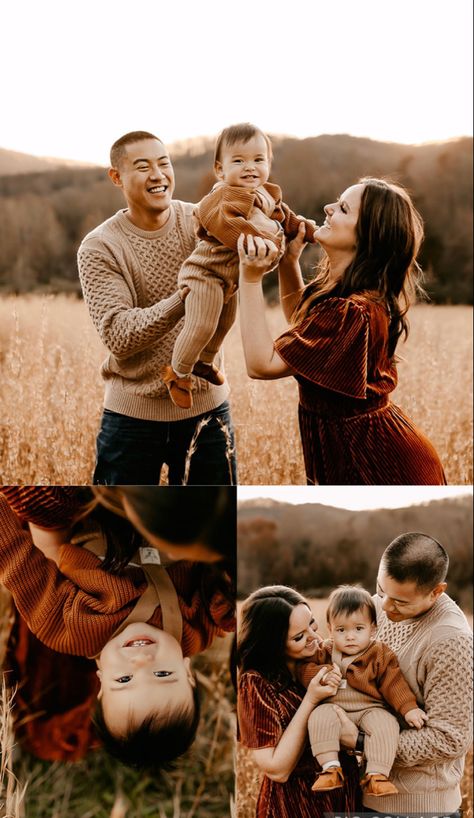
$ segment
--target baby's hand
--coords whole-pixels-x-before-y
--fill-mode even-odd
[[[424,722],[428,720],[428,716],[422,709],[418,708],[414,708],[406,713],[404,717],[406,722],[411,726],[420,729],[424,726]]]
[[[332,666],[327,668],[325,675],[321,678],[321,683],[325,685],[330,685],[334,686],[338,689],[342,676],[342,674],[339,667],[334,664]]]
[[[318,228],[318,226],[314,220],[306,218],[306,217],[299,216],[297,217],[301,222],[304,218],[304,222],[306,222],[305,229],[305,230],[310,229],[310,225],[312,227],[313,231],[313,235],[311,239],[310,238],[310,243],[316,243],[316,239],[314,235],[315,232]]]

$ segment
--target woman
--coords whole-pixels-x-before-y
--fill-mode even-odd
[[[291,327],[273,343],[265,320],[261,278],[273,265],[277,250],[271,243],[256,239],[240,237],[241,282],[240,299],[242,336],[248,374],[254,378],[272,379],[293,375],[299,383],[299,420],[308,484],[446,484],[443,468],[431,443],[388,397],[397,385],[396,348],[401,335],[408,336],[408,289],[421,290],[416,259],[423,236],[422,221],[405,189],[382,180],[367,178],[348,188],[336,203],[325,206],[326,220],[314,233],[325,252],[325,260],[317,278],[304,288],[298,260],[304,245],[302,227],[280,266],[280,287],[282,306]]]
[[[345,777],[345,786],[331,792],[312,792],[311,787],[315,779],[316,763],[312,757],[307,737],[307,721],[315,706],[336,691],[340,680],[340,672],[336,667],[325,676],[325,684],[321,684],[322,670],[312,681],[306,690],[295,681],[295,662],[312,657],[319,639],[314,619],[307,601],[300,594],[288,587],[276,585],[259,589],[244,602],[237,646],[237,661],[240,673],[238,687],[238,711],[239,739],[244,746],[252,749],[255,763],[264,774],[256,809],[256,818],[323,818],[324,814],[339,811],[350,814],[357,808],[358,788],[358,770],[355,760],[341,754]]]

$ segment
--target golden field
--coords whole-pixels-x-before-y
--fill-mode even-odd
[[[253,761],[251,752],[238,743],[236,754],[236,804],[237,818],[255,818],[256,801],[260,787],[261,775]],[[471,749],[466,758],[465,770],[461,786],[463,798],[462,805],[466,818],[472,818],[473,814],[473,753]],[[325,614],[328,600],[322,599],[310,599],[310,603],[318,625],[318,631],[323,637],[327,637],[327,631],[325,626],[326,620]],[[472,628],[472,616],[467,617]]]
[[[2,388],[0,398],[0,477],[3,484],[32,483],[85,484],[90,483],[93,468],[95,439],[100,417],[103,391],[98,371],[105,352],[82,302],[72,296],[5,296],[0,301],[0,360]],[[412,331],[407,343],[400,345],[399,385],[393,398],[433,442],[445,467],[448,483],[472,485],[472,311],[470,307],[421,305],[410,311]],[[254,485],[305,483],[297,420],[297,387],[293,378],[268,382],[252,381],[246,376],[238,325],[234,325],[226,341],[226,367],[232,391],[231,400],[236,433],[240,483]],[[275,336],[285,327],[279,309],[268,309],[268,317]]]

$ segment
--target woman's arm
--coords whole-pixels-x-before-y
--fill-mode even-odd
[[[300,757],[307,738],[307,725],[309,716],[317,705],[324,699],[336,693],[339,681],[336,674],[324,667],[319,672],[311,681],[301,704],[275,747],[262,748],[253,750],[253,757],[259,769],[263,772],[272,780],[282,783],[286,782],[297,763]],[[321,684],[321,679],[325,676],[325,685]]]
[[[247,249],[245,249],[245,237],[242,233],[238,241],[238,248],[240,263],[240,322],[243,347],[248,375],[252,378],[263,379],[273,379],[291,375],[292,371],[285,363],[274,349],[273,342],[267,323],[265,313],[266,307],[261,284],[263,275],[271,269],[277,256],[277,248],[273,242],[259,238],[247,237]]]
[[[295,239],[288,243],[285,253],[279,264],[279,284],[280,300],[283,312],[289,322],[295,307],[299,300],[304,284],[299,261],[302,252],[306,244],[305,239],[306,226],[303,221],[299,227],[298,234]]]

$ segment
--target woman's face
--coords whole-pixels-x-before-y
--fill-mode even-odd
[[[361,198],[364,188],[364,184],[356,184],[344,191],[337,202],[329,204],[324,207],[326,217],[322,226],[318,228],[315,235],[318,241],[330,255],[330,250],[347,253],[354,253],[356,246],[356,227],[359,215]]]
[[[297,660],[311,657],[315,652],[321,640],[317,633],[317,625],[311,611],[307,605],[302,603],[294,607],[289,619],[289,625],[286,646],[286,655],[287,659]]]
[[[217,562],[222,559],[221,555],[213,551],[204,543],[197,541],[193,543],[185,543],[181,544],[173,543],[154,534],[146,529],[133,507],[125,496],[123,499],[123,505],[127,516],[130,521],[149,543],[175,561],[183,560],[212,563]]]

